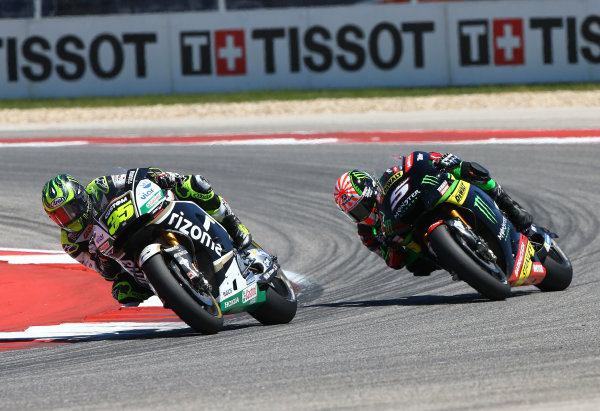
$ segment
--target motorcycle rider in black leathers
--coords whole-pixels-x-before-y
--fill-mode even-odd
[[[358,234],[363,244],[371,251],[383,258],[388,266],[395,269],[405,267],[416,276],[426,276],[438,268],[429,258],[424,258],[412,249],[410,243],[405,247],[400,247],[394,242],[390,242],[383,233],[379,211],[379,205],[381,201],[381,186],[366,172],[362,170],[353,170],[343,174],[337,181],[334,191],[334,198],[338,207],[357,225]],[[518,231],[524,230],[532,224],[532,216],[508,195],[497,182],[492,179],[487,169],[475,162],[462,161],[456,156],[449,153],[443,154],[432,152],[415,152],[405,157],[415,158],[419,157],[422,161],[430,161],[433,166],[440,170],[451,174],[454,178],[463,180],[480,188],[490,196],[513,224]],[[398,169],[393,166],[377,178],[384,181],[396,173]],[[401,165],[405,158],[398,156],[395,160],[397,165]]]
[[[93,214],[101,210],[107,202],[106,195],[124,187],[126,174],[118,174],[98,177],[85,187],[70,175],[60,174],[47,182],[42,189],[42,201],[45,211],[54,222],[61,227],[61,243],[64,251],[83,265],[98,272],[107,280],[113,282],[112,291],[113,297],[122,304],[139,303],[153,295],[152,291],[139,283],[116,261],[102,255],[96,251],[92,240]],[[146,177],[164,189],[172,191],[177,199],[193,201],[208,213],[224,227],[232,238],[237,249],[243,249],[252,242],[251,234],[231,210],[226,200],[215,193],[207,180],[200,175],[182,175],[172,172],[164,172],[157,168],[149,168]]]

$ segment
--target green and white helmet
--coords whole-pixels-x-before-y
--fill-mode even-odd
[[[62,228],[70,232],[77,232],[82,230],[86,225],[91,215],[91,200],[84,186],[71,176],[66,174],[60,174],[47,182],[42,189],[42,202],[45,210],[49,217],[58,225]]]

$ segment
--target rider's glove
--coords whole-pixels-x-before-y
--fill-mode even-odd
[[[140,303],[153,295],[152,291],[138,284],[132,277],[127,274],[121,273],[123,274],[118,275],[114,281],[111,292],[113,297],[121,304]]]
[[[460,165],[461,161],[460,158],[450,153],[446,153],[439,159],[434,161],[433,164],[436,168],[446,172],[450,172]]]
[[[170,189],[175,187],[178,182],[179,182],[180,178],[179,174],[172,172],[164,172],[153,176],[155,183],[159,185],[162,189]]]

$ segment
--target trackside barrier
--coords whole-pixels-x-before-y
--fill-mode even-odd
[[[439,86],[555,82],[600,82],[600,0],[556,0],[538,1],[517,0],[444,3],[310,8],[219,12],[0,20],[0,98],[32,98],[248,91],[253,90]]]

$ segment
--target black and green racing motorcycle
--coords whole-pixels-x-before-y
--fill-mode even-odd
[[[389,239],[399,239],[394,245],[402,247],[409,252],[431,260],[434,264],[452,274],[454,280],[462,280],[486,297],[493,300],[501,300],[511,296],[511,287],[533,285],[544,291],[558,291],[566,289],[571,283],[573,271],[569,259],[556,243],[557,235],[535,224],[520,233],[486,193],[475,185],[457,179],[433,166],[425,153],[416,152],[400,160],[393,170],[388,170],[385,181],[381,181],[382,198],[380,209],[384,234]]]

